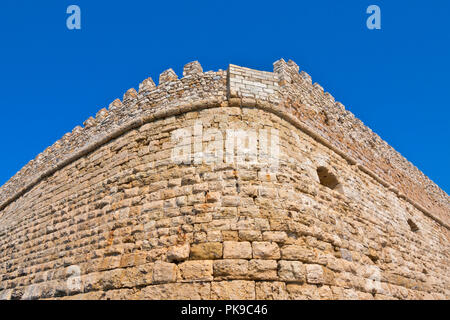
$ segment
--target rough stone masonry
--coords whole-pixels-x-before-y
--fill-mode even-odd
[[[231,65],[225,70],[203,72],[198,61],[187,64],[180,80],[171,68],[161,74],[158,87],[149,77],[139,85],[139,91],[129,89],[121,101],[117,99],[62,138],[26,165],[0,189],[0,299],[450,299],[449,196],[327,93],[293,62],[275,61],[273,73]],[[204,131],[211,130],[224,138],[229,130],[273,133],[279,157],[276,170],[267,170],[260,163],[212,162],[173,162],[172,153],[178,141],[172,137],[177,129],[195,127],[200,122]],[[190,138],[206,150],[215,139],[213,135],[199,139],[194,129]],[[263,135],[259,134],[253,142],[261,149]]]

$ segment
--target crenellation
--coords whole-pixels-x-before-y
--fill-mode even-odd
[[[121,102],[120,99],[116,99],[111,103],[110,104],[108,108],[109,111],[113,111],[118,109],[121,108],[122,104],[122,100]]]
[[[79,125],[77,125],[72,131],[71,136],[72,138],[78,136],[83,130],[83,128]]]
[[[135,89],[133,88],[131,88],[127,90],[123,97],[123,103],[131,103],[129,102],[137,98],[137,93]]]
[[[289,71],[290,67],[283,58],[281,58],[273,63],[273,72],[280,75],[279,76],[280,80],[285,80],[290,83],[291,81],[291,79],[289,77]]]
[[[95,118],[98,123],[102,122],[108,115],[108,110],[105,108],[101,108],[103,109],[100,109],[97,113]]]
[[[278,87],[278,77],[273,73],[262,71],[257,71],[233,65],[229,65],[228,78],[229,82],[228,86],[229,96],[231,98],[239,97],[263,100],[268,100],[277,93]]]
[[[329,104],[333,104],[334,106],[335,100],[335,99],[330,93],[326,92],[324,94],[326,100]]]
[[[155,89],[156,86],[152,78],[150,77],[149,77],[139,84],[139,93],[141,93]]]
[[[183,77],[185,77],[191,75],[199,75],[203,73],[203,71],[202,67],[198,61],[194,61],[185,65],[183,69]]]
[[[289,59],[287,63],[292,70],[294,70],[295,73],[299,73],[299,67],[293,60]]]
[[[314,83],[313,86],[317,91],[320,96],[324,95],[324,90],[322,86],[317,83]]]
[[[301,71],[300,73],[300,77],[306,81],[306,83],[311,84],[312,84],[312,79],[310,75],[304,71]]]
[[[171,68],[164,71],[164,72],[160,74],[159,79],[159,85],[169,82],[175,81],[179,78],[178,77],[174,71]]]
[[[96,121],[92,116],[90,117],[86,120],[83,122],[83,126],[86,128],[88,128],[92,127],[96,125]]]

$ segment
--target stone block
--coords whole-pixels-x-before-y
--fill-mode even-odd
[[[222,243],[218,242],[208,242],[204,243],[194,244],[191,245],[190,254],[190,259],[199,260],[205,260],[218,259],[222,257],[223,252]]]
[[[138,295],[138,299],[145,300],[201,300],[210,299],[211,289],[210,283],[203,283],[173,283],[154,285],[148,286],[142,289]]]
[[[190,251],[190,247],[189,243],[184,243],[184,244],[173,246],[168,249],[167,253],[167,257],[168,261],[172,262],[176,262],[183,261],[189,258]]]
[[[255,280],[277,280],[277,260],[264,260],[254,259],[249,261],[249,275],[250,279]]]
[[[211,260],[194,260],[192,261],[186,261],[178,265],[178,277],[179,281],[184,282],[207,281],[213,281],[213,264]]]
[[[242,259],[225,259],[221,260],[215,260],[213,264],[214,276],[215,279],[223,280],[224,279],[244,279],[248,278],[249,269],[248,264],[249,266],[249,261]]]
[[[254,241],[252,244],[253,254],[253,258],[258,259],[279,259],[280,257],[280,250],[277,244],[273,242],[264,242]]]
[[[250,242],[227,241],[226,241],[223,244],[223,258],[226,259],[251,259],[252,257],[252,247],[250,243]]]
[[[307,263],[315,263],[316,261],[316,255],[314,251],[308,249],[301,246],[295,245],[288,245],[281,248],[281,255],[282,259],[287,260],[298,260]]]
[[[175,282],[177,278],[177,265],[173,263],[169,263],[161,261],[157,261],[154,263],[153,276],[153,283],[164,283]]]
[[[256,300],[288,300],[289,296],[286,290],[286,285],[284,282],[273,281],[269,282],[256,282]]]
[[[216,300],[255,300],[255,281],[235,280],[229,281],[211,282],[211,299]]]
[[[306,273],[305,267],[301,262],[297,261],[290,261],[280,260],[278,263],[278,273],[279,279],[284,281],[291,282],[298,282],[302,283],[305,282],[305,271]]]

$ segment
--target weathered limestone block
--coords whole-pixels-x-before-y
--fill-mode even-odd
[[[151,284],[153,280],[153,273],[154,263],[147,263],[147,264],[136,266],[138,267],[124,269],[121,276],[122,278],[122,287],[128,288],[132,288],[140,286],[147,285]]]
[[[225,207],[238,207],[239,205],[241,200],[239,196],[224,196],[222,199],[222,206]]]
[[[280,279],[281,280],[289,282],[301,282],[301,283],[305,282],[306,276],[305,278],[306,271],[305,267],[301,262],[297,261],[288,261],[280,260],[278,263],[278,275]]]
[[[273,281],[275,282],[269,281],[271,282],[256,282],[256,300],[289,300],[289,295],[286,289],[286,284],[283,282]]]
[[[137,296],[138,299],[151,300],[201,300],[210,299],[211,291],[211,284],[207,282],[205,283],[199,282],[201,283],[172,283],[155,285],[151,285],[144,288],[141,291]]]
[[[111,290],[103,293],[103,295],[98,299],[111,300],[126,300],[124,299],[131,300],[135,300],[136,296],[133,289],[120,289],[116,290]]]
[[[213,281],[213,262],[210,260],[195,260],[193,261],[187,261],[182,263],[178,265],[178,280],[182,282],[209,281]]]
[[[221,231],[223,241],[237,241],[238,239],[238,232],[236,231],[226,230],[222,230],[224,231]]]
[[[105,294],[105,292],[101,291],[96,291],[92,292],[84,293],[61,297],[60,299],[65,300],[104,300],[106,299]],[[111,292],[109,293],[119,291],[117,290],[111,290],[113,291],[108,291]],[[118,299],[115,295],[112,299]],[[52,300],[57,298],[51,298]],[[111,296],[112,294],[108,295]]]
[[[307,282],[311,284],[323,284],[324,282],[324,274],[322,266],[318,265],[306,265],[306,270]]]
[[[286,242],[287,238],[287,236],[286,232],[282,231],[264,231],[262,235],[264,241],[270,241],[279,243],[283,243]]]
[[[211,282],[211,299],[218,300],[250,300],[255,299],[255,281],[233,280],[229,281]]]
[[[146,262],[146,253],[133,253],[131,254],[124,254],[121,256],[120,265],[121,268],[136,266],[143,264]]]
[[[183,244],[170,247],[167,252],[167,258],[169,262],[176,262],[183,261],[189,258],[190,248],[190,247],[189,243],[185,243]]]
[[[306,265],[306,279],[309,284],[333,284],[334,282],[334,274],[328,269],[322,266],[315,264],[309,264],[311,265]]]
[[[203,243],[195,244],[191,245],[190,254],[190,259],[199,260],[218,259],[222,257],[223,250],[222,245],[222,243],[216,242],[206,242],[208,243]]]
[[[307,263],[315,263],[316,261],[316,255],[314,251],[308,249],[301,246],[295,245],[289,245],[281,248],[281,253],[282,259],[289,260],[298,260]]]
[[[43,285],[41,284],[34,284],[27,286],[23,294],[22,299],[23,300],[35,300],[41,297],[43,289]]]
[[[240,242],[241,241],[260,241],[262,240],[262,236],[261,231],[257,230],[239,230],[239,234],[238,232]]]
[[[214,274],[214,278],[218,280],[231,279],[247,279],[249,271],[249,261],[242,259],[224,259],[222,260],[214,260],[213,266]]]
[[[326,286],[322,286],[318,287],[314,285],[306,284],[287,284],[286,287],[288,294],[289,292],[290,299],[295,300],[327,300],[336,299],[330,287]]]
[[[121,288],[122,284],[122,275],[123,269],[113,269],[115,270],[111,270],[101,273],[97,279],[93,278],[88,279],[92,281],[94,281],[89,285],[93,287],[91,288],[96,288],[97,286],[97,281],[98,281],[101,288],[103,291]]]
[[[219,230],[210,230],[212,231],[207,231],[207,241],[210,242],[221,242],[225,241],[223,239],[222,232]]]
[[[101,259],[98,268],[99,271],[111,270],[119,268],[120,266],[121,257],[117,255],[118,256],[106,256],[109,254],[116,254],[111,252],[116,252],[116,250],[114,249],[111,250],[112,251],[108,250],[105,252],[105,257]]]
[[[249,275],[251,279],[258,280],[277,280],[277,260],[264,260],[254,259],[249,261]]]
[[[161,261],[157,261],[154,263],[153,276],[153,282],[156,283],[160,283],[175,282],[177,278],[177,265],[173,263],[169,263]]]
[[[223,246],[223,258],[226,259],[251,259],[252,257],[252,247],[250,243],[250,242],[225,241],[224,241]]]
[[[12,291],[14,290],[10,289],[6,289],[8,290],[4,290],[0,291],[0,300],[11,300],[12,295]]]
[[[272,242],[262,242],[256,241],[252,243],[253,253],[253,258],[258,259],[279,259],[280,257],[280,250],[277,244]]]

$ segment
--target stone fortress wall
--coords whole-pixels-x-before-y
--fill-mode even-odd
[[[449,255],[449,196],[337,102],[293,62],[281,60],[274,63],[274,72],[259,71],[232,65],[226,70],[204,72],[198,62],[186,64],[181,80],[171,69],[161,73],[158,86],[149,78],[140,84],[138,93],[133,89],[126,91],[122,102],[118,99],[66,135],[30,162],[0,189],[0,299],[72,298],[99,299],[439,299],[450,298]],[[175,163],[173,133],[182,128],[196,128],[199,122],[204,132],[212,130],[225,138],[228,130],[242,130],[246,132],[269,132],[279,149],[278,167],[270,172],[260,164],[214,163],[197,162]],[[211,141],[201,140],[192,129],[192,158],[196,155],[195,142],[207,148]],[[262,148],[262,135],[251,141]]]

